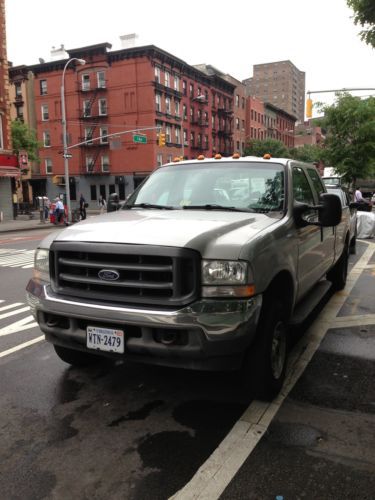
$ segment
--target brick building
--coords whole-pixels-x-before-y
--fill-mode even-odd
[[[16,85],[21,70],[32,76],[35,103],[36,125],[39,140],[43,145],[39,152],[40,158],[40,183],[44,183],[44,189],[50,198],[64,192],[64,163],[62,155],[61,90],[63,69],[70,58],[80,58],[86,60],[86,65],[79,65],[72,61],[67,67],[64,78],[68,143],[72,156],[69,160],[69,177],[71,198],[74,202],[82,191],[87,200],[95,202],[100,194],[106,197],[115,190],[123,200],[156,166],[171,161],[176,155],[194,159],[200,153],[210,156],[217,152],[227,155],[233,153],[233,94],[235,86],[217,74],[209,75],[155,46],[140,47],[111,51],[108,42],[68,51],[68,59],[47,62],[27,67],[12,68],[10,72],[12,82]],[[133,133],[122,133],[133,130],[146,137],[146,143],[134,142]],[[158,129],[166,134],[166,147],[158,146]]]
[[[12,219],[14,214],[13,209],[13,195],[16,191],[17,183],[20,174],[17,157],[12,154],[11,134],[9,108],[9,82],[8,65],[6,45],[5,5],[5,0],[0,0],[0,221]]]
[[[304,122],[305,90],[305,72],[300,71],[290,60],[254,65],[253,68],[253,77],[247,79],[242,82],[246,85],[248,96],[255,96],[264,102],[268,102],[294,116],[296,116],[299,122]]]

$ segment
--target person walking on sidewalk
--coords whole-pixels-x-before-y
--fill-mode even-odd
[[[101,195],[100,195],[98,203],[100,210],[100,214],[103,214],[105,210],[107,205],[106,202],[105,198]]]
[[[80,194],[79,207],[81,220],[85,220],[86,218],[86,209],[88,205],[85,200],[82,193]]]
[[[56,198],[55,211],[55,221],[54,223],[55,225],[60,224],[60,223],[64,216],[64,206],[60,198]]]

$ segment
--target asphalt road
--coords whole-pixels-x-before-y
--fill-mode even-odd
[[[58,359],[52,347],[43,340],[27,309],[24,290],[31,273],[29,253],[46,234],[47,230],[0,235],[0,423],[1,435],[0,458],[0,489],[2,498],[7,499],[167,499],[183,487],[217,448],[252,401],[239,391],[235,375],[201,373],[124,363],[104,362],[98,366],[83,370],[71,368]],[[262,439],[224,491],[222,498],[271,499],[280,494],[285,500],[295,498],[373,498],[374,480],[374,377],[374,332],[371,326],[364,331],[359,327],[329,333]],[[372,311],[367,299],[371,292],[365,270],[359,289],[355,287],[339,312],[341,316]],[[351,268],[368,247],[359,243],[358,253],[351,261]],[[342,485],[350,485],[341,497]],[[354,349],[356,356],[347,356]]]

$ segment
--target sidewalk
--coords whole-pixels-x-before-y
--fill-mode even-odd
[[[39,212],[35,212],[34,218],[30,219],[28,215],[19,215],[16,220],[12,220],[3,222],[0,222],[0,233],[21,231],[28,230],[35,230],[52,229],[61,226],[55,226],[47,220],[41,223],[39,216]],[[100,214],[100,210],[87,210],[87,217],[95,216]]]

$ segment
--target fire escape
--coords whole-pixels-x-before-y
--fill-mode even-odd
[[[89,80],[81,83],[80,88],[80,92],[83,98],[83,108],[80,112],[81,119],[80,120],[80,142],[83,142],[80,147],[81,151],[81,170],[84,175],[96,175],[109,174],[109,163],[103,159],[108,159],[108,149],[109,143],[108,138],[98,139],[103,135],[108,135],[108,127],[105,122],[108,116],[107,101],[107,90],[106,81],[102,79],[97,82],[94,87]],[[106,133],[101,133],[103,129]]]

